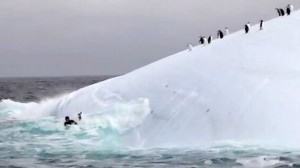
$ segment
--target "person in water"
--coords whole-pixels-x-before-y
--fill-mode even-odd
[[[77,125],[77,121],[76,123],[75,121],[70,119],[69,116],[66,116],[65,119],[64,126],[71,125]],[[78,119],[81,120],[82,119],[81,115],[82,113],[81,111],[78,115]]]
[[[77,125],[77,122],[73,121],[75,120],[70,120],[69,116],[66,116],[65,119],[64,126],[71,125]]]

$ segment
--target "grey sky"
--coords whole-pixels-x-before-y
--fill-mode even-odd
[[[0,77],[13,76],[58,76],[81,75],[99,75],[122,74],[184,49],[187,42],[197,43],[199,35],[216,34],[216,30],[221,29],[227,26],[232,32],[242,28],[244,24],[249,21],[255,23],[262,19],[266,20],[277,16],[275,7],[284,7],[289,3],[293,4],[297,10],[300,5],[300,0],[180,0],[62,0],[1,0],[0,5]]]

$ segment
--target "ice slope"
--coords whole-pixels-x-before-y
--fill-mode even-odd
[[[83,111],[86,116],[93,116],[95,112],[110,113],[109,107],[113,108],[114,113],[126,113],[118,116],[117,122],[112,122],[120,128],[130,125],[120,137],[122,144],[129,147],[188,147],[203,146],[222,141],[232,141],[260,143],[267,143],[271,145],[287,145],[295,147],[300,147],[300,38],[300,12],[296,12],[289,16],[277,18],[266,22],[264,30],[260,32],[258,25],[252,26],[249,35],[241,31],[232,34],[221,40],[214,40],[210,45],[194,47],[192,51],[185,50],[119,77],[89,86],[62,97],[52,100],[50,113],[54,113],[60,117],[67,115],[75,115],[79,111]],[[38,106],[47,106],[48,102],[39,104]],[[123,115],[126,122],[122,123]],[[112,121],[109,116],[106,121]]]
[[[86,111],[85,107],[77,106],[91,99],[94,96],[101,100],[109,93],[119,95],[128,101],[140,98],[145,98],[149,100],[152,112],[142,124],[134,130],[124,136],[124,143],[128,145],[145,147],[186,146],[195,146],[208,145],[214,142],[226,140],[243,141],[251,141],[255,143],[261,143],[266,142],[277,145],[284,144],[291,144],[300,146],[300,136],[299,132],[300,124],[300,38],[299,30],[300,26],[300,12],[295,12],[292,16],[276,18],[265,23],[265,30],[259,31],[258,25],[252,27],[250,33],[245,35],[243,30],[228,36],[221,40],[214,40],[211,45],[194,47],[192,51],[185,50],[120,77],[85,88],[75,93],[74,97],[65,108],[72,112],[72,107],[81,108]],[[90,102],[92,106],[98,106]]]

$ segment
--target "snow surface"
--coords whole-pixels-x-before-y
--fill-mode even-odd
[[[287,145],[300,147],[300,38],[300,12],[295,12],[290,16],[281,17],[265,22],[264,30],[260,31],[258,25],[252,26],[249,34],[245,34],[243,30],[226,36],[222,39],[213,40],[211,44],[195,46],[192,51],[185,50],[119,77],[89,86],[62,97],[40,103],[41,108],[47,104],[54,104],[49,113],[55,113],[62,118],[66,115],[76,115],[80,110],[84,112],[83,116],[99,112],[103,113],[103,109],[112,108],[115,113],[121,111],[128,113],[127,120],[119,128],[129,124],[128,129],[120,137],[124,146],[149,148],[156,147],[190,147],[211,145],[213,143],[223,141],[234,141],[260,143],[266,143],[272,145]],[[108,117],[107,121],[114,125],[118,125],[119,120],[115,122],[113,118]],[[26,107],[25,111],[32,111],[32,108]],[[123,118],[123,114],[117,118]]]

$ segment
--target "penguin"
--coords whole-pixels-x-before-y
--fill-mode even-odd
[[[288,4],[286,10],[287,15],[288,15],[292,14],[290,13],[293,12],[294,9],[293,5]]]
[[[294,10],[294,6],[290,4],[287,6],[289,7],[291,12],[295,11]]]
[[[203,37],[203,44],[206,45],[208,44],[208,41],[206,37]]]
[[[245,26],[245,33],[247,34],[250,30],[250,22],[248,22]]]
[[[204,44],[204,40],[202,36],[198,37],[200,38],[199,42],[200,44]]]
[[[245,33],[247,34],[249,32],[249,28],[248,25],[245,25]]]
[[[275,8],[277,11],[279,16],[281,16],[281,13],[280,9],[276,8]]]
[[[264,25],[264,21],[262,20],[260,20],[260,30],[263,30]]]
[[[287,7],[286,10],[287,15],[290,15],[291,13],[291,11],[289,7]]]
[[[285,16],[285,12],[281,7],[280,10],[281,16]]]
[[[229,30],[226,26],[225,29],[225,35],[229,35]]]
[[[191,52],[193,48],[193,45],[190,43],[187,44],[188,50],[190,52]]]
[[[220,30],[218,30],[217,37],[221,39],[225,36],[224,35],[222,31]]]
[[[213,38],[211,35],[210,35],[208,39],[208,44],[210,44],[212,42]]]

